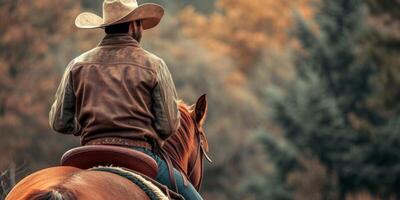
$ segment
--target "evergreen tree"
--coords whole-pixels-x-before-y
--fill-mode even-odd
[[[375,91],[371,81],[375,71],[373,63],[364,51],[366,33],[370,31],[365,25],[365,13],[363,1],[359,0],[322,0],[319,5],[319,11],[315,18],[315,25],[299,18],[296,33],[303,48],[298,54],[295,61],[299,77],[289,86],[287,95],[275,98],[274,105],[275,110],[274,117],[283,129],[283,133],[287,140],[303,157],[316,158],[327,168],[328,176],[324,193],[326,198],[331,198],[332,191],[337,191],[340,199],[344,199],[347,193],[366,190],[385,199],[397,193],[400,181],[400,161],[399,150],[398,117],[388,121],[368,105],[368,100]],[[268,150],[274,145],[273,141],[265,137],[264,142]],[[283,158],[296,159],[292,157],[286,157],[291,153],[283,153]],[[283,163],[280,158],[277,163],[278,167]],[[284,173],[287,177],[290,171]],[[287,169],[287,165],[282,166]]]
[[[377,0],[367,0],[370,12],[370,23],[373,28],[371,32],[368,36],[368,43],[367,47],[368,51],[368,56],[371,57],[376,64],[380,69],[374,80],[376,82],[374,95],[370,100],[370,104],[385,118],[390,119],[400,114],[400,93],[398,92],[400,87],[400,27],[397,25],[400,20],[400,2],[395,0],[385,0],[381,1]]]

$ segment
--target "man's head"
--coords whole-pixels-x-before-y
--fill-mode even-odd
[[[143,30],[142,22],[139,20],[135,20],[137,21],[123,23],[107,26],[106,25],[105,30],[106,34],[112,34],[125,33],[130,35],[136,40],[139,42],[141,41]]]

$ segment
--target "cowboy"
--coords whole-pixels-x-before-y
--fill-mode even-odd
[[[175,168],[173,171],[176,183],[172,183],[167,165],[165,161],[151,151],[156,147],[160,148],[166,139],[176,132],[179,127],[179,113],[177,103],[177,93],[170,73],[163,60],[139,47],[143,30],[150,29],[158,25],[164,13],[164,9],[160,5],[148,3],[139,6],[135,0],[105,0],[103,4],[103,17],[87,12],[80,14],[75,21],[76,26],[83,29],[104,28],[106,35],[99,45],[71,61],[65,71],[55,96],[55,101],[51,108],[49,120],[51,126],[55,131],[65,134],[80,136],[82,145],[99,144],[126,146],[139,150],[153,157],[157,162],[159,169],[156,180],[172,189],[176,185],[179,192],[187,199],[202,199],[193,186],[185,182],[181,174]]]

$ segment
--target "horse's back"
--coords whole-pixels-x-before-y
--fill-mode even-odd
[[[99,200],[113,199],[117,200],[134,199],[149,199],[144,191],[127,179],[112,173],[97,171],[89,171],[71,167],[54,167],[39,171],[23,179],[14,187],[5,200],[33,200],[40,199],[44,196],[54,195],[54,199],[67,200],[73,200],[77,199],[82,200],[90,200],[94,199]]]

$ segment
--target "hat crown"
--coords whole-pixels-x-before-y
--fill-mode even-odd
[[[162,6],[152,3],[147,3],[139,5],[138,4],[137,0],[103,0],[103,17],[91,12],[85,12],[81,13],[76,17],[75,21],[75,25],[79,28],[89,29],[94,28],[100,28],[116,24],[138,20],[142,20],[143,29],[146,30],[154,27],[158,25],[160,21],[164,14],[164,10]]]
[[[108,23],[120,20],[122,18],[131,12],[138,7],[138,4],[136,0],[105,0],[103,3],[103,23]]]

